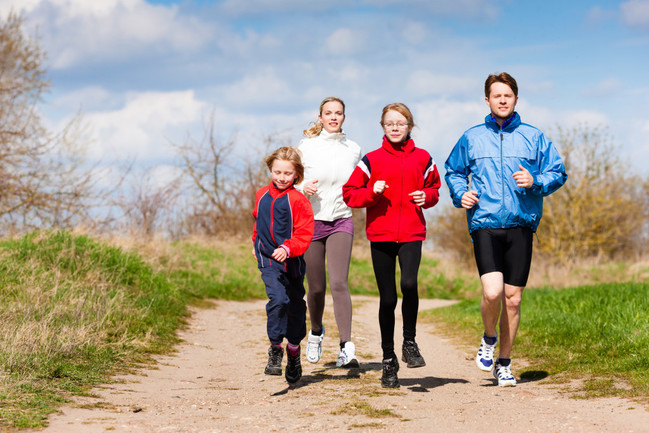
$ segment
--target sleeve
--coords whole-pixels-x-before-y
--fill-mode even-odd
[[[538,155],[539,173],[532,173],[534,180],[531,190],[536,193],[542,196],[547,196],[560,188],[567,181],[567,174],[561,158],[555,146],[541,133],[538,140]]]
[[[252,215],[254,219],[253,230],[252,237],[253,245],[257,236],[257,227],[256,222],[257,218],[258,208],[260,197],[260,191],[259,189],[256,193],[255,205],[252,212]]]
[[[301,154],[301,157],[304,167],[305,165],[304,178],[300,184],[294,186],[299,192],[304,193],[303,190],[304,183],[311,179],[308,179],[309,173],[307,168],[306,167],[307,156],[305,156],[305,149],[304,142],[305,144],[305,139],[301,139],[297,147]]]
[[[437,204],[439,200],[439,189],[441,185],[441,180],[434,160],[429,155],[429,160],[424,177],[424,185],[422,190],[425,192],[426,198],[423,208],[430,208]]]
[[[462,196],[468,191],[469,183],[469,175],[470,173],[468,157],[468,142],[464,134],[453,148],[445,163],[445,180],[449,189],[452,201],[454,206],[460,208]]]
[[[293,229],[291,238],[285,240],[281,246],[285,247],[289,253],[289,257],[296,257],[304,254],[308,248],[312,240],[314,232],[314,216],[310,202],[300,192],[296,192],[291,198],[291,203],[293,218]]]
[[[373,187],[368,185],[370,178],[370,163],[366,154],[360,161],[355,168],[347,182],[343,186],[343,199],[348,206],[354,208],[358,208],[369,207],[375,204],[381,195],[374,194]]]

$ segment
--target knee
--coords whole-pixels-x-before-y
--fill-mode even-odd
[[[395,310],[397,305],[397,298],[395,297],[381,297],[380,302],[380,309],[383,310]]]
[[[498,291],[490,290],[484,290],[483,293],[483,301],[489,304],[499,303],[501,300],[502,296],[502,292]]]
[[[520,308],[522,300],[522,296],[519,294],[514,294],[516,295],[506,296],[505,299],[505,304],[508,309],[514,311],[518,311]]]
[[[418,290],[417,280],[416,278],[414,279],[405,279],[401,281],[401,290],[404,297],[407,296],[416,295]]]
[[[343,280],[331,280],[330,283],[330,288],[332,293],[347,292],[348,292],[348,286],[347,281]]]

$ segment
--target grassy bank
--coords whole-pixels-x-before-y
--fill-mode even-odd
[[[87,237],[60,233],[34,233],[18,239],[3,240],[0,244],[0,410],[0,425],[7,427],[35,427],[43,425],[46,416],[71,395],[86,392],[90,386],[107,381],[111,374],[148,360],[151,354],[168,351],[176,341],[175,332],[185,317],[187,297],[163,275],[156,272],[137,255],[101,243]]]

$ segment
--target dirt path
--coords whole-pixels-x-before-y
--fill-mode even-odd
[[[159,369],[145,371],[141,376],[124,376],[124,382],[96,390],[97,398],[83,398],[63,409],[61,414],[51,417],[51,424],[44,432],[86,433],[101,432],[234,432],[239,433],[276,432],[479,432],[486,431],[519,432],[649,432],[649,412],[638,404],[618,399],[579,400],[571,398],[557,387],[540,382],[520,382],[516,388],[499,388],[490,374],[479,371],[473,361],[473,351],[458,348],[436,334],[432,325],[419,324],[417,340],[428,365],[418,369],[406,369],[402,362],[399,374],[401,389],[385,390],[380,387],[380,367],[381,355],[377,320],[378,299],[354,297],[354,337],[361,366],[358,370],[335,369],[335,361],[338,350],[336,331],[329,298],[324,323],[329,324],[324,344],[323,359],[316,365],[303,360],[304,376],[298,384],[289,387],[283,377],[263,375],[263,371],[267,357],[264,302],[217,302],[215,309],[195,311],[190,327],[181,335],[187,342],[179,346],[177,355],[160,358]],[[445,305],[445,301],[421,300],[420,310]],[[394,343],[400,348],[401,339],[398,332]]]

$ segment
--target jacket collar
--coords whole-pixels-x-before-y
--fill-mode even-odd
[[[403,153],[410,153],[414,151],[415,145],[414,140],[408,136],[405,142],[401,143],[398,145],[393,144],[388,140],[386,136],[383,137],[382,147],[387,151],[392,154],[397,155]]]
[[[288,193],[288,191],[289,191],[295,187],[295,184],[294,184],[287,188],[283,190],[278,189],[275,185],[274,182],[270,181],[269,191],[270,195],[274,198],[276,198],[283,195]]]
[[[490,112],[485,118],[485,124],[497,130],[509,131],[514,129],[521,124],[521,120],[519,114],[515,111],[503,124],[502,128],[498,124],[494,116]]]
[[[323,128],[319,135],[322,138],[326,140],[330,140],[341,141],[345,139],[346,135],[343,131],[336,133],[330,133],[328,132],[324,129]]]

